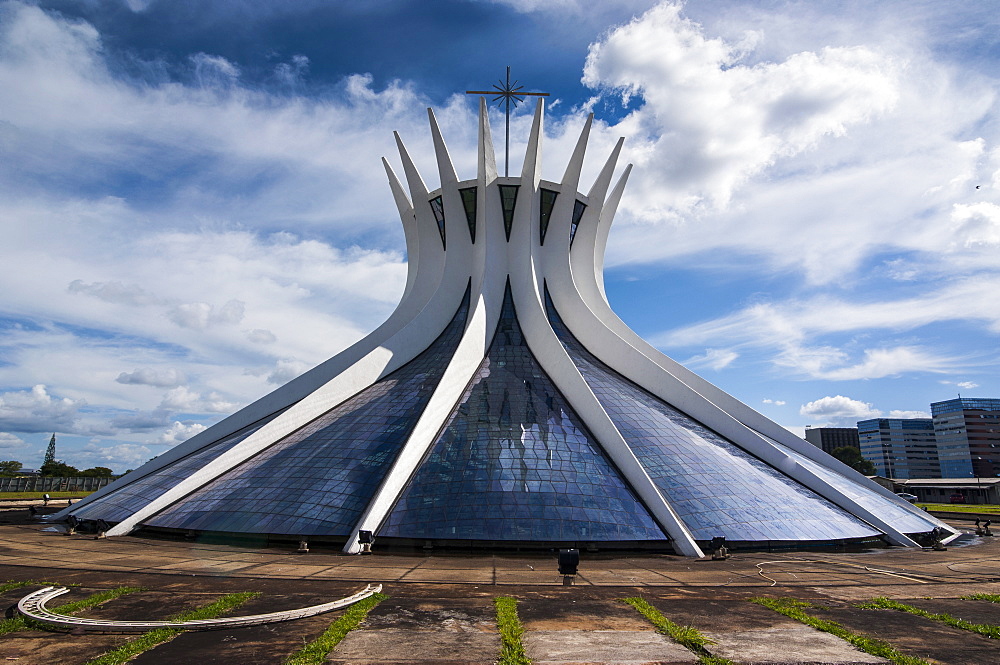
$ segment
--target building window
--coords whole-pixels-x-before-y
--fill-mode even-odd
[[[513,218],[519,186],[517,185],[498,185],[500,194],[506,238],[509,242],[512,226]]]
[[[570,237],[570,243],[571,247],[576,234],[578,226],[581,220],[587,205],[576,199],[571,222]]]
[[[473,245],[475,241],[476,229],[477,199],[477,187],[459,189],[466,216]]]
[[[430,200],[430,205],[437,223],[442,242],[443,248],[446,248],[445,219],[443,205],[443,199],[440,195]]]
[[[540,190],[540,243],[544,245],[544,242],[551,215],[558,193],[544,188]]]

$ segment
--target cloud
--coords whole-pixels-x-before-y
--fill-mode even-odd
[[[65,397],[56,399],[48,393],[45,385],[38,384],[30,390],[0,393],[0,429],[33,433],[53,431],[71,431],[78,416],[78,411],[87,403],[82,400],[75,400]]]
[[[765,398],[761,401],[765,404],[773,404],[777,406],[782,406],[786,404],[786,402],[781,400],[773,400],[769,398]]]
[[[227,413],[235,410],[239,404],[226,400],[218,392],[211,392],[204,396],[183,386],[179,386],[167,392],[158,408],[165,411],[178,411],[186,413]]]
[[[168,430],[159,437],[159,442],[165,444],[174,444],[182,442],[203,431],[208,428],[206,426],[196,423],[175,421]]]
[[[925,411],[913,410],[891,410],[888,416],[889,418],[898,419],[924,419],[931,418],[931,414]]]
[[[978,387],[979,384],[969,381],[963,381],[956,384],[959,388],[970,390]]]
[[[690,367],[698,367],[703,366],[718,371],[728,366],[739,357],[739,354],[729,349],[706,349],[705,353],[700,355],[694,356],[684,361],[684,364]]]
[[[247,331],[246,336],[249,341],[256,344],[272,344],[277,341],[277,338],[271,331],[263,329],[256,329]]]
[[[131,372],[122,372],[115,380],[119,383],[126,384],[145,385],[159,387],[173,387],[178,386],[186,382],[187,378],[182,372],[172,368],[163,369],[139,368]]]
[[[272,384],[282,385],[295,378],[311,367],[299,360],[290,358],[288,359],[279,359],[271,372],[267,377],[267,382]]]
[[[1000,246],[1000,206],[986,201],[973,204],[954,204],[951,218],[954,228],[954,243],[967,248],[979,246],[986,247],[995,247]]]
[[[11,450],[23,448],[27,445],[26,442],[19,437],[9,432],[0,432],[0,450]]]
[[[800,414],[815,421],[819,420],[829,424],[843,424],[847,423],[851,425],[860,420],[881,417],[882,411],[875,408],[871,404],[840,395],[824,397],[801,406]]]
[[[897,63],[866,47],[830,47],[791,55],[781,62],[745,62],[754,38],[737,44],[707,36],[702,26],[682,16],[682,5],[664,2],[591,44],[584,69],[583,83],[601,91],[640,96],[644,103],[626,123],[640,144],[629,149],[646,178],[639,181],[629,209],[646,220],[656,220],[694,212],[704,207],[725,207],[737,188],[780,158],[787,158],[814,147],[822,137],[845,135],[849,127],[879,117],[893,108],[899,98]]]
[[[122,472],[127,468],[135,468],[150,460],[154,455],[151,449],[144,445],[127,443],[114,443],[110,445],[100,445],[100,443],[89,442],[80,449],[66,454],[66,462],[81,469],[97,466],[106,466]]]
[[[236,324],[244,319],[246,304],[238,300],[230,300],[218,309],[211,304],[202,302],[181,304],[176,306],[167,312],[167,317],[179,326],[203,331],[211,325],[222,324]]]
[[[78,279],[71,282],[68,287],[69,293],[88,295],[110,303],[138,306],[144,306],[161,303],[160,299],[135,285],[125,285],[118,281],[86,283]]]

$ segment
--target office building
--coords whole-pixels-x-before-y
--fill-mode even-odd
[[[987,478],[1000,476],[1000,399],[982,398],[960,398],[932,403],[931,408],[942,476],[948,478],[978,477]]]
[[[938,459],[938,450],[933,419],[896,419],[877,418],[857,422],[857,429],[862,457],[874,463],[877,475],[893,479],[941,478],[941,471]]]
[[[805,440],[829,454],[835,449],[841,447],[847,447],[860,448],[859,437],[857,428],[837,428],[829,427],[815,428],[807,427],[805,431]]]

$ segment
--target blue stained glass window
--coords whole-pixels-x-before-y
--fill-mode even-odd
[[[110,523],[119,522],[129,517],[150,502],[251,435],[281,412],[269,416],[180,459],[167,466],[138,479],[78,509],[72,513],[81,519],[103,519]]]
[[[827,467],[804,456],[768,437],[761,435],[781,450],[794,458],[802,465],[843,493],[902,532],[909,534],[928,533],[938,526],[937,522],[922,513],[919,509],[901,505],[890,499],[865,488],[854,481]]]
[[[565,327],[546,293],[546,304],[552,326],[589,385],[651,478],[697,540],[708,540],[719,535],[735,541],[823,541],[870,537],[880,534],[866,524],[618,374],[586,350]]]
[[[443,431],[410,481],[379,531],[379,535],[423,539],[598,541],[667,540],[646,509],[642,506],[534,358],[521,334],[508,287],[498,328],[487,355]]]
[[[145,522],[153,526],[196,530],[301,535],[347,535],[351,531],[413,429],[450,360],[464,330],[470,295],[467,290],[462,304],[447,328],[430,347],[409,363],[292,434]]]

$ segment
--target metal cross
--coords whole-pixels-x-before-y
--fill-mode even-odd
[[[549,96],[549,93],[539,92],[522,92],[523,86],[518,86],[517,79],[512,84],[510,78],[510,66],[506,67],[506,82],[500,80],[499,85],[493,84],[494,90],[486,91],[479,91],[467,90],[465,94],[496,95],[492,101],[498,102],[505,107],[505,177],[509,175],[509,125],[511,104],[512,100],[515,108],[522,101],[524,96]]]

